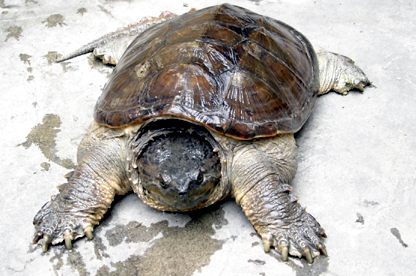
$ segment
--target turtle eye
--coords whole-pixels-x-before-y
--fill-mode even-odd
[[[199,172],[196,180],[197,184],[202,184],[204,180],[204,174],[202,170],[199,171]]]

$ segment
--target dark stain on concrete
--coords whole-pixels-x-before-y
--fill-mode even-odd
[[[111,12],[112,11],[110,11],[103,6],[102,5],[98,5],[99,9],[106,14],[113,18],[115,18]]]
[[[62,55],[55,51],[48,51],[48,53],[42,57],[45,57],[47,59],[48,63],[48,65],[50,65],[56,62],[56,60],[62,56]]]
[[[18,145],[23,147],[28,148],[33,144],[39,147],[44,156],[49,160],[55,163],[68,169],[71,169],[75,167],[75,164],[69,159],[61,159],[58,155],[57,157],[56,143],[55,139],[57,134],[60,130],[61,121],[58,115],[52,114],[46,114],[43,118],[43,122],[33,127],[29,134],[26,137],[26,141]]]
[[[359,223],[364,224],[365,220],[364,222],[364,217],[359,213],[357,211],[356,216],[357,214],[357,218],[355,222]]]
[[[118,225],[105,234],[111,244],[115,245],[121,243],[124,239],[126,242],[149,241],[161,232],[164,237],[154,241],[152,246],[141,256],[130,256],[127,260],[120,262],[112,263],[111,268],[105,265],[98,270],[97,275],[179,275],[183,276],[192,275],[195,271],[208,264],[211,256],[218,250],[222,248],[224,241],[215,239],[211,237],[215,232],[213,226],[217,229],[228,223],[224,216],[224,212],[221,208],[217,207],[217,209],[204,211],[191,214],[192,220],[183,227],[173,227],[169,226],[167,221],[163,221],[153,224],[149,227],[145,227],[139,223],[135,222],[131,222],[125,226]]]
[[[5,41],[7,41],[11,38],[15,38],[18,42],[19,40],[22,35],[23,30],[22,27],[16,25],[12,25],[14,26],[11,26],[6,29],[7,35]]]
[[[61,65],[64,72],[73,71],[77,70],[73,67],[72,67],[70,62],[60,62],[59,64]]]
[[[45,26],[49,28],[58,26],[61,27],[64,25],[67,25],[64,22],[65,17],[60,14],[53,14],[46,18],[42,23],[45,23]]]
[[[10,5],[6,5],[4,0],[0,0],[0,8],[8,9],[15,8],[19,8],[19,5],[12,5],[14,4]]]
[[[126,225],[118,225],[105,233],[105,236],[109,242],[110,246],[116,246],[122,243],[124,240],[129,243],[134,242],[148,242],[164,229],[168,227],[168,222],[164,221],[154,224],[149,228],[144,226],[140,223],[135,221],[131,221]]]
[[[110,258],[110,257],[106,252],[107,248],[104,244],[101,237],[100,237],[96,234],[94,237],[94,252],[97,258],[97,259],[102,260],[103,256],[105,258]]]
[[[367,200],[364,200],[364,202],[363,200],[364,206],[368,207],[371,206],[375,206],[379,205],[379,202]]]
[[[85,15],[83,14],[86,13],[87,11],[87,9],[83,7],[81,8],[79,8],[76,13],[81,15],[81,16]]]
[[[86,269],[86,265],[83,259],[81,254],[75,250],[68,250],[67,257],[67,263],[78,272],[79,275],[90,275]]]
[[[391,228],[390,231],[398,240],[403,247],[407,248],[408,246],[402,239],[400,232],[397,228]]]
[[[263,0],[248,0],[251,2],[255,3],[256,5],[260,5],[260,2]]]
[[[31,56],[27,54],[22,53],[18,55],[20,56],[19,57],[22,62],[27,65],[31,66],[31,62],[30,60]]]
[[[303,259],[301,259],[301,265],[297,265],[290,257],[289,261],[285,263],[290,266],[296,273],[296,276],[318,276],[322,274],[323,273],[328,271],[329,261],[329,257],[319,256],[318,257],[314,259],[314,264],[310,265]],[[280,257],[278,257],[279,259],[280,261]]]
[[[38,4],[38,2],[34,0],[25,0],[25,4],[33,3],[34,4]]]
[[[50,163],[46,162],[42,162],[40,165],[42,169],[42,171],[49,171],[50,167]]]
[[[27,54],[22,53],[18,55],[20,59],[24,64],[29,65],[27,68],[28,73],[32,73],[33,72],[33,68],[31,66],[31,62],[30,60],[31,56]],[[34,76],[30,74],[27,79],[27,81],[30,81],[34,79]]]
[[[56,61],[57,59],[62,57],[62,55],[55,51],[47,51],[49,52],[45,55],[43,57],[47,59],[48,63],[48,65],[50,65],[57,62]],[[60,62],[59,64],[61,65],[64,72],[72,71],[77,70],[69,64],[72,64],[69,62]]]
[[[63,259],[64,250],[61,250],[64,248],[54,248],[50,250],[53,251],[53,256],[49,259],[50,263],[51,263],[56,275],[58,275],[58,271],[61,269],[64,264]]]
[[[249,263],[253,263],[257,265],[265,265],[266,263],[266,262],[262,260],[256,259],[255,260],[249,259],[248,261]]]

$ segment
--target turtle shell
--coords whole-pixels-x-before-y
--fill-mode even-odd
[[[141,33],[130,45],[120,60],[95,107],[95,120],[100,124],[112,127],[122,127],[160,117],[178,118],[200,124],[221,134],[241,140],[272,136],[282,133],[291,133],[299,130],[311,114],[317,96],[318,86],[318,69],[316,56],[309,41],[301,34],[291,27],[277,20],[260,15],[240,7],[224,4],[190,12],[154,26]]]

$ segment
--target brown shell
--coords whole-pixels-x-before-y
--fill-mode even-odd
[[[318,68],[315,54],[308,40],[296,30],[281,22],[233,5],[224,4],[188,13],[150,28],[138,36],[127,49],[116,68],[97,103],[95,110],[95,118],[98,123],[112,127],[121,127],[157,117],[175,117],[198,123],[227,136],[245,140],[257,137],[271,136],[281,133],[295,132],[300,129],[310,115],[316,99],[318,87]]]

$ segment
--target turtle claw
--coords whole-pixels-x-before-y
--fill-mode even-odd
[[[43,253],[46,253],[48,251],[49,247],[50,243],[51,245],[52,240],[51,236],[47,234],[43,235],[43,238],[41,242],[42,248]]]
[[[323,244],[319,244],[318,247],[318,248],[322,254],[326,257],[328,257],[328,254],[326,248]]]
[[[303,254],[305,257],[308,263],[311,264],[313,263],[313,259],[311,251],[307,246],[305,249],[304,247]]]
[[[90,226],[86,228],[85,229],[84,231],[86,236],[88,240],[92,240],[94,237],[93,233],[93,229],[92,226]]]
[[[73,247],[72,243],[73,237],[72,233],[68,230],[66,232],[65,230],[64,237],[65,245],[66,249],[71,250]]]
[[[268,237],[266,238],[265,238],[261,241],[263,241],[263,248],[265,252],[266,253],[270,252],[271,246],[272,245],[271,242],[270,238]]]
[[[40,240],[42,239],[43,235],[41,232],[36,232],[33,238],[32,242],[33,244],[37,244],[39,241]]]
[[[281,246],[280,250],[281,254],[281,257],[284,262],[287,262],[288,260],[288,252],[289,250],[287,245],[283,245],[285,246]]]

